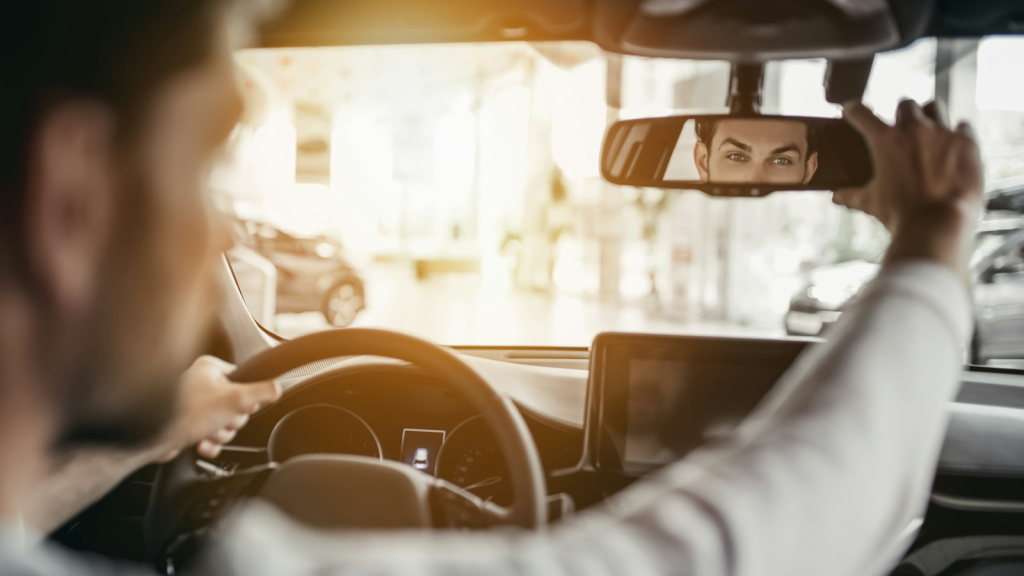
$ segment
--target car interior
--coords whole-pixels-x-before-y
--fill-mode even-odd
[[[223,518],[247,499],[262,497],[301,523],[328,529],[486,530],[509,525],[532,531],[606,505],[610,496],[710,441],[727,436],[815,338],[741,330],[698,330],[626,321],[597,326],[582,343],[502,330],[499,314],[475,321],[493,326],[495,337],[461,340],[444,332],[376,323],[375,311],[392,305],[384,298],[406,299],[401,291],[373,293],[375,275],[358,273],[358,266],[392,265],[394,258],[377,255],[372,265],[344,259],[346,275],[359,281],[359,305],[338,328],[322,318],[333,281],[331,272],[306,273],[310,327],[291,330],[296,310],[275,310],[264,257],[226,253],[218,272],[223,299],[219,327],[207,350],[239,366],[232,379],[239,382],[276,378],[284,390],[281,400],[259,412],[214,461],[187,450],[171,462],[142,469],[49,537],[74,550],[143,562],[168,575],[187,567]],[[607,79],[596,124],[601,143],[583,156],[595,174],[644,205],[646,190],[660,191],[650,205],[662,207],[678,195],[711,211],[732,202],[748,211],[821,197],[836,187],[862,184],[870,178],[870,160],[862,139],[834,115],[839,103],[864,97],[872,73],[886,58],[930,41],[935,87],[950,80],[942,75],[982,39],[1024,35],[1024,6],[1012,0],[782,0],[770,2],[750,0],[294,0],[263,26],[258,47],[237,57],[252,78],[261,78],[260,61],[288,67],[308,54],[347,54],[357,50],[486,49],[515,44],[563,65],[574,54],[553,48],[568,42],[595,51]],[[1012,362],[979,364],[974,356],[963,369],[961,392],[948,407],[950,421],[927,512],[898,536],[908,553],[894,575],[1002,574],[1024,565],[1024,370]],[[614,117],[605,110],[622,109],[630,69],[723,63],[710,103]],[[1002,281],[979,271],[980,292],[991,301],[978,316],[986,338],[1003,338],[983,341],[986,359],[1024,357],[1024,316],[1024,298],[1019,287],[1019,217],[999,238],[1014,238],[1014,261],[1000,262]],[[822,103],[812,110],[770,102],[779,62],[814,62]],[[459,250],[455,240],[448,248],[408,248],[401,260],[447,275],[486,274],[492,260]],[[714,156],[717,137],[738,145],[721,162],[744,162],[757,154],[757,138],[776,133],[795,138],[790,150],[775,149],[763,172],[727,172]],[[522,246],[512,275],[519,279],[531,245],[523,233],[504,233],[494,246]],[[541,323],[562,306],[557,298],[549,309],[515,308],[518,324]],[[432,310],[431,292],[400,310],[433,318],[455,309]],[[828,313],[833,322],[849,295],[842,284],[834,306],[801,309],[805,315]],[[444,228],[449,240],[485,232],[455,223]],[[776,317],[782,318],[794,289],[808,290],[802,279],[784,289]],[[572,278],[559,264],[539,264],[544,276]],[[396,174],[419,161],[400,154],[395,140]],[[336,81],[373,92],[354,72]],[[595,214],[580,210],[570,218],[583,229]],[[259,222],[258,218],[234,208],[234,222]],[[661,233],[642,221],[637,239]],[[477,174],[464,185],[479,192],[483,178]],[[1014,135],[1024,139],[1024,119],[1017,115]],[[692,258],[676,248],[668,265]],[[862,229],[832,226],[853,238]],[[538,144],[534,136],[523,136],[524,150]],[[563,203],[552,180],[552,206]],[[434,158],[434,174],[449,164]],[[696,87],[675,83],[676,94]],[[371,147],[373,134],[356,133]]]

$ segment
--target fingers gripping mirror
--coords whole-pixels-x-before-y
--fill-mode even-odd
[[[677,189],[693,189],[717,196],[756,197],[782,190],[828,190],[865,184],[872,175],[870,156],[864,139],[844,120],[812,117],[702,115],[668,117],[620,121],[612,125],[606,133],[601,160],[602,175],[607,181],[620,185]]]

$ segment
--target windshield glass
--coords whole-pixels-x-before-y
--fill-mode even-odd
[[[726,62],[614,57],[584,42],[246,50],[236,55],[248,110],[212,180],[219,207],[230,217],[237,244],[229,256],[251,312],[264,327],[287,338],[340,325],[399,329],[447,345],[587,346],[598,332],[610,330],[764,336],[819,335],[841,314],[842,304],[877,271],[877,257],[887,244],[887,233],[874,220],[832,205],[828,192],[779,193],[757,200],[711,199],[699,193],[620,187],[601,181],[598,161],[604,130],[614,120],[692,112],[723,112],[730,68]],[[882,116],[890,119],[900,98],[948,100],[952,118],[974,121],[981,141],[988,183],[1024,174],[1024,108],[1011,69],[1021,68],[1024,41],[994,38],[955,46],[929,39],[876,59],[864,100]],[[776,62],[767,66],[762,110],[767,113],[836,117],[841,111],[823,98],[824,60]]]

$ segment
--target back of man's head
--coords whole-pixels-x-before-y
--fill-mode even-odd
[[[154,435],[175,410],[173,370],[187,365],[182,324],[209,316],[195,295],[207,280],[200,271],[211,239],[205,215],[197,207],[200,154],[191,152],[215,140],[200,126],[183,128],[173,144],[156,143],[154,109],[164,110],[159,130],[167,131],[170,108],[178,119],[201,118],[205,107],[228,109],[228,104],[201,100],[203,82],[233,96],[225,21],[227,0],[29,0],[8,3],[0,20],[0,241],[0,297],[15,292],[28,309],[31,357],[25,366],[48,396],[58,422],[57,442],[132,443]],[[186,85],[178,86],[191,71],[210,68]],[[159,198],[191,197],[187,203],[171,204]],[[76,240],[90,261],[76,258]],[[176,109],[165,101],[177,98]],[[217,68],[209,63],[216,53]]]
[[[32,0],[10,3],[0,21],[0,72],[4,85],[0,93],[0,225],[1,231],[13,231],[21,213],[33,130],[49,108],[65,99],[83,97],[103,102],[115,113],[119,136],[127,140],[144,117],[146,109],[163,82],[177,73],[200,62],[209,52],[217,23],[215,16],[225,3],[209,0]],[[18,239],[4,237],[5,249],[7,242]]]

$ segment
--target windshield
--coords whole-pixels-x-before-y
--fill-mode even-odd
[[[212,181],[220,208],[230,217],[237,244],[230,258],[251,313],[266,328],[287,338],[336,326],[368,326],[402,330],[447,345],[536,346],[588,346],[598,331],[621,331],[773,336],[821,334],[840,311],[842,302],[807,304],[808,285],[827,281],[829,266],[845,265],[842,290],[817,291],[847,294],[869,278],[888,240],[885,230],[871,219],[833,205],[827,192],[778,193],[764,199],[711,199],[699,193],[617,187],[601,180],[598,161],[604,130],[615,119],[724,110],[729,73],[728,63],[610,56],[588,42],[561,42],[247,50],[236,55],[248,108]],[[992,38],[955,48],[929,39],[876,59],[864,100],[883,117],[891,118],[901,97],[925,102],[937,94],[949,102],[952,118],[974,121],[981,141],[988,183],[1024,174],[1024,110],[1014,78],[1023,78],[1024,41]],[[762,111],[769,113],[837,117],[841,110],[823,99],[824,60],[776,62],[767,66]]]

